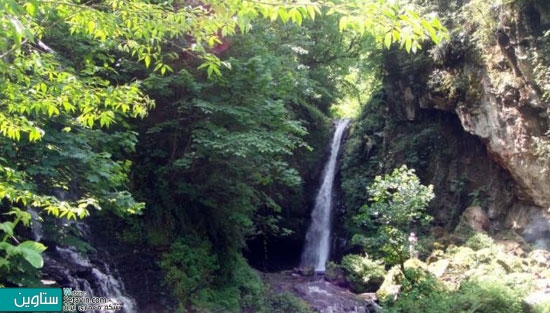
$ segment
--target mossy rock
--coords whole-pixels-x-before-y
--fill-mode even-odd
[[[445,259],[446,257],[445,253],[443,250],[437,249],[433,251],[432,252],[428,258],[426,259],[426,263],[429,265],[442,259]]]
[[[464,241],[472,236],[476,233],[470,226],[464,217],[462,216],[459,221],[458,225],[454,228],[453,234],[454,236],[462,238]]]
[[[491,276],[494,277],[501,277],[505,276],[508,272],[501,266],[497,262],[493,262],[490,264],[480,264],[476,266],[465,272],[464,272],[463,276],[469,279],[475,279],[482,280],[486,279]]]
[[[514,271],[511,265],[507,263],[508,262],[504,259],[499,258],[495,260],[495,263],[499,265],[505,270],[507,274],[512,273]]]
[[[466,247],[457,247],[451,251],[451,268],[456,271],[465,271],[475,266],[477,262],[476,254],[474,250],[470,248]]]
[[[443,276],[446,272],[451,262],[450,260],[446,259],[442,259],[428,265],[428,271],[438,278]]]
[[[401,283],[404,277],[404,276],[399,266],[394,266],[389,270],[385,276],[382,284],[378,290],[377,289],[376,295],[379,300],[384,301],[393,298],[397,296],[399,292],[401,287]]]
[[[428,265],[422,261],[416,258],[411,258],[413,259],[408,259],[404,264],[405,269],[410,269],[419,270],[428,271]]]
[[[342,267],[346,274],[346,278],[350,285],[352,291],[357,293],[370,292],[377,290],[381,285],[383,283],[386,272],[383,263],[380,261],[370,259],[367,255],[355,255],[351,254],[346,256],[342,259]]]
[[[495,258],[496,254],[494,250],[490,248],[484,248],[477,250],[475,253],[475,255],[477,262],[484,264],[491,264]]]

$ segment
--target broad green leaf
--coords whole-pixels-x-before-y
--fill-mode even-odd
[[[144,62],[146,67],[149,67],[151,60],[151,56],[149,55],[145,55],[144,58]]]
[[[349,23],[349,18],[345,16],[343,17],[341,17],[339,21],[339,30],[342,31],[346,29],[348,27]]]
[[[385,35],[384,40],[384,46],[388,49],[390,49],[392,42],[392,36],[391,32],[389,32]]]
[[[310,18],[313,20],[315,19],[316,13],[316,7],[312,5],[307,5],[306,8]]]
[[[12,222],[7,221],[7,222],[0,223],[0,231],[2,231],[9,235],[9,236],[13,236],[13,234],[14,226]],[[2,237],[1,235],[0,237]]]
[[[34,1],[29,1],[24,4],[26,12],[31,16],[34,16],[36,12],[36,3],[35,5]]]
[[[10,265],[10,263],[8,259],[1,257],[0,258],[0,270],[2,267],[6,267],[9,271]]]
[[[38,129],[33,127],[29,133],[29,141],[32,142],[36,141],[42,138],[42,132]]]
[[[285,23],[289,20],[289,15],[286,9],[282,7],[281,7],[278,12],[278,14],[282,22]]]
[[[295,9],[297,8],[293,8],[288,11],[291,20],[295,23],[299,25],[301,25],[303,20],[302,15],[299,10]]]
[[[406,38],[405,43],[405,48],[407,52],[411,52],[412,45],[413,43],[412,44],[412,39],[410,38]]]
[[[94,21],[90,20],[87,23],[87,30],[89,34],[93,34],[95,29],[96,29],[96,23]]]
[[[22,255],[24,259],[28,261],[33,267],[38,268],[43,268],[43,258],[41,254],[45,249],[46,251],[46,246],[38,242],[32,241],[25,241],[15,247],[14,252]]]

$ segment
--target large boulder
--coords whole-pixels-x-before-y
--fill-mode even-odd
[[[486,214],[480,206],[470,206],[464,211],[463,215],[467,223],[474,231],[479,232],[484,232],[490,230],[490,223],[489,219]]]

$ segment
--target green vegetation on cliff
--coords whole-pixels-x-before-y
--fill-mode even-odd
[[[426,11],[438,11],[450,32],[451,39],[410,57],[399,51],[383,53],[382,85],[365,104],[351,128],[342,162],[341,183],[346,209],[339,217],[340,237],[347,238],[374,235],[375,231],[368,232],[354,222],[371,200],[366,191],[378,175],[383,175],[404,164],[414,169],[423,184],[434,186],[435,197],[426,210],[434,219],[429,227],[418,233],[419,259],[405,261],[405,270],[386,264],[386,278],[377,294],[387,312],[549,312],[547,287],[549,281],[548,271],[541,264],[548,264],[548,251],[536,249],[548,247],[548,232],[547,199],[542,197],[549,181],[545,174],[548,169],[548,49],[547,44],[550,10],[546,3],[528,0],[506,1],[419,1]],[[350,255],[343,257],[341,266],[352,288],[359,292],[376,291],[381,283],[374,283],[380,275],[380,263],[384,256],[381,249],[372,248],[362,255],[353,255],[365,247],[347,240],[341,249]]]

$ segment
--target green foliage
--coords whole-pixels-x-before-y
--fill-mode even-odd
[[[217,272],[218,277],[214,283],[203,287],[202,293],[192,300],[197,308],[203,308],[209,311],[238,312],[249,310],[257,311],[261,309],[264,299],[264,285],[257,272],[251,269],[242,256],[238,255],[218,255],[218,262],[225,265]]]
[[[430,75],[430,79],[428,82],[428,86],[430,90],[436,93],[445,95],[450,100],[448,101],[454,103],[458,101],[468,101],[468,103],[473,103],[480,100],[479,99],[482,93],[477,80],[473,74],[464,74],[460,72],[456,72],[436,69]]]
[[[432,185],[426,186],[422,185],[412,169],[408,169],[406,165],[393,170],[391,174],[387,174],[383,177],[377,176],[372,184],[367,190],[370,196],[371,203],[362,207],[354,219],[358,225],[367,229],[376,230],[376,236],[366,237],[361,234],[354,235],[353,241],[369,248],[379,248],[382,252],[387,263],[392,264],[398,263],[402,265],[408,257],[408,236],[414,225],[418,223],[422,226],[426,226],[432,218],[424,212],[429,202],[434,196]]]
[[[473,249],[474,250],[479,250],[485,248],[493,248],[494,246],[494,240],[489,236],[483,233],[477,233],[472,236],[466,241],[465,246]]]
[[[258,310],[262,308],[264,300],[264,286],[258,274],[250,268],[243,257],[239,255],[221,255],[216,252],[208,241],[187,237],[185,241],[181,239],[172,244],[170,252],[165,253],[159,264],[165,275],[165,282],[180,305],[180,309],[184,311],[198,309],[204,309],[213,311],[238,312],[248,309]]]
[[[21,223],[28,227],[31,218],[30,214],[17,208],[13,208],[8,212],[3,215],[10,215],[14,217],[13,221],[7,221],[0,223],[0,229],[3,233],[0,243],[0,273],[2,274],[0,284],[5,285],[9,284],[17,286],[22,286],[37,285],[37,273],[36,269],[42,268],[44,261],[41,253],[47,248],[43,244],[28,240],[21,242],[14,240],[14,234],[17,226]]]
[[[472,235],[466,244],[473,247],[450,247],[445,251],[435,251],[428,259],[430,263],[427,267],[428,271],[438,276],[429,275],[424,271],[416,271],[417,274],[407,274],[411,279],[401,281],[402,285],[400,295],[395,299],[386,299],[384,303],[385,311],[392,312],[478,312],[482,313],[503,312],[511,313],[528,312],[544,312],[544,298],[538,298],[544,288],[543,280],[540,276],[546,263],[531,263],[528,257],[522,257],[510,252],[505,252],[487,236],[483,234]],[[543,300],[538,306],[532,303]]]
[[[544,301],[541,303],[535,304],[533,307],[533,313],[546,313],[550,312],[550,301]]]
[[[437,43],[443,39],[447,38],[446,30],[437,18],[425,19],[421,18],[413,7],[409,4],[397,1],[345,1],[345,2],[329,9],[327,14],[340,13],[344,15],[339,22],[339,26],[341,30],[348,30],[362,34],[369,33],[375,37],[376,41],[382,44],[389,49],[392,43],[397,43],[408,52],[415,52],[421,48],[421,42],[428,38]]]
[[[358,293],[369,291],[375,291],[381,285],[384,280],[385,271],[383,262],[370,259],[367,255],[363,256],[350,254],[352,255],[346,255],[342,260],[342,267],[345,269],[347,278],[350,283],[351,290]]]
[[[351,126],[342,157],[342,188],[345,194],[346,206],[350,216],[346,218],[346,221],[352,221],[352,214],[357,213],[352,208],[359,208],[367,203],[369,195],[364,192],[372,182],[373,177],[368,177],[363,173],[376,173],[380,168],[380,159],[374,154],[375,148],[382,140],[380,135],[385,126],[384,103],[380,92],[373,95],[372,99],[363,107],[361,114],[354,122]],[[355,228],[355,224],[350,223],[347,228]]]
[[[457,299],[457,306],[461,307],[460,310],[465,311],[469,311],[474,310],[481,313],[499,312],[508,313],[517,313],[522,312],[520,295],[512,288],[502,285],[497,282],[478,281],[465,284],[459,289],[461,297]]]
[[[13,142],[6,138],[0,138],[0,142],[4,144],[0,149],[7,158],[0,159],[0,198],[3,198],[8,215],[0,218],[5,223],[14,223],[10,218],[15,217],[14,212],[21,212],[30,216],[19,208],[30,207],[40,209],[56,217],[71,219],[87,217],[90,209],[109,209],[121,215],[139,212],[143,204],[136,202],[127,189],[129,168],[132,163],[123,157],[132,151],[136,140],[136,134],[129,132],[115,132],[108,134],[103,131],[74,126],[70,132],[56,130],[55,122],[59,120],[53,119],[55,125],[47,125],[48,134],[37,143]],[[25,241],[23,233],[16,233],[14,227],[11,231],[5,228],[0,230],[19,241]],[[38,264],[37,258],[32,257],[34,264]],[[29,226],[27,221],[23,226]]]
[[[497,282],[470,282],[462,284],[458,290],[454,291],[445,290],[440,283],[432,278],[416,285],[407,292],[400,295],[397,301],[389,301],[386,305],[385,311],[390,313],[423,312],[431,313],[446,312],[468,313],[466,312],[489,313],[499,312],[508,313],[519,313],[523,312],[521,306],[521,296],[511,288],[500,284]]]
[[[406,285],[403,291],[396,300],[387,297],[383,305],[385,311],[393,313],[404,312],[424,312],[428,313],[447,312],[456,312],[451,309],[452,305],[448,290],[436,279],[432,276],[428,276],[424,279],[418,279],[412,284],[405,280]],[[410,273],[408,276],[415,277],[414,273]]]
[[[188,308],[193,305],[195,301],[205,297],[206,287],[214,281],[216,272],[219,268],[218,262],[210,244],[208,241],[196,241],[193,243],[186,243],[182,240],[178,240],[172,244],[171,251],[165,254],[159,264],[165,273],[165,282],[175,297],[176,297],[183,308]]]
[[[472,37],[475,43],[482,49],[485,47],[495,44],[496,35],[494,36],[496,30],[498,26],[498,17],[499,11],[497,8],[502,7],[508,0],[495,0],[491,1],[475,0],[467,3],[467,5],[460,11],[462,20],[465,26],[469,27],[473,33]]]
[[[550,59],[549,55],[550,49],[550,31],[546,31],[542,37],[537,39],[540,52],[540,53],[533,54],[531,61],[534,66],[533,70],[535,79],[538,85],[542,92],[542,97],[544,101],[548,101],[550,98],[550,85],[548,82],[548,76],[550,72],[548,68],[548,64],[550,64]],[[548,145],[540,151],[547,156],[549,155],[549,150]]]
[[[311,313],[313,312],[307,303],[297,298],[289,293],[285,292],[279,294],[270,296],[267,300],[266,308],[266,312],[279,313],[293,312],[298,313]]]

